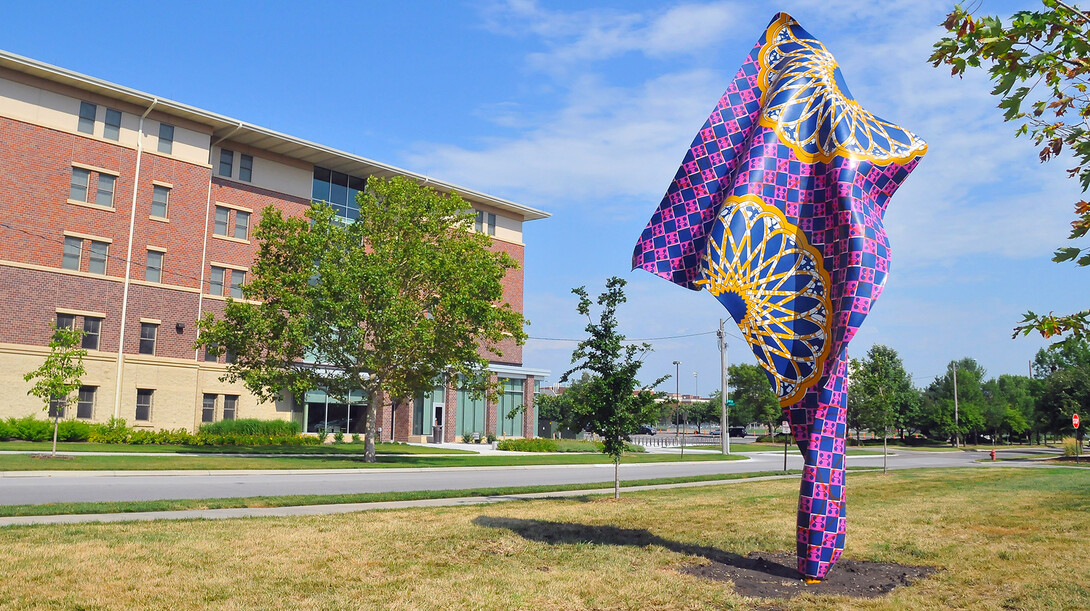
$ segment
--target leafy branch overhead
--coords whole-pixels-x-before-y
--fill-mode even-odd
[[[936,67],[942,63],[951,67],[951,74],[960,76],[969,68],[986,67],[995,86],[991,93],[999,97],[1005,120],[1018,122],[1017,135],[1029,134],[1040,147],[1039,158],[1045,162],[1066,152],[1076,160],[1076,166],[1067,170],[1069,178],[1078,178],[1084,193],[1090,186],[1090,26],[1090,15],[1063,0],[1043,0],[1046,11],[1018,11],[1005,23],[998,16],[976,17],[958,4],[942,24],[950,35],[937,42],[930,60]],[[1068,334],[1074,338],[1090,336],[1090,313],[1090,309],[1066,315],[1026,313],[1014,336],[1037,331],[1046,337]],[[1075,217],[1069,239],[1083,239],[1090,230],[1090,203],[1084,200],[1074,204]],[[1057,249],[1053,262],[1073,261],[1079,266],[1090,266],[1090,247],[1077,245]]]

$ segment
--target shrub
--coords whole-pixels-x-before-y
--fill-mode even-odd
[[[334,433],[334,444],[344,444],[344,433],[339,430]]]
[[[8,424],[11,429],[11,434],[12,438],[30,441],[46,441],[52,439],[53,427],[53,423],[45,420],[38,420],[33,416],[27,416],[20,418],[8,418]]]
[[[493,432],[488,432],[486,438],[487,436],[487,441],[488,443],[492,443],[496,441],[497,437],[495,433]]]
[[[88,441],[99,443],[115,444],[126,443],[131,430],[126,425],[125,421],[120,418],[111,418],[104,424],[94,425],[88,437]]]
[[[10,426],[6,420],[0,420],[0,439],[9,439],[14,437],[14,429]]]
[[[285,436],[295,436],[301,433],[300,425],[296,422],[283,420],[264,420],[249,418],[251,419],[223,420],[218,422],[203,424],[198,431],[216,435],[248,435],[272,437]]]
[[[92,427],[90,424],[81,421],[63,420],[58,423],[58,430],[57,435],[58,441],[73,442],[84,442],[88,440]]]
[[[532,439],[506,439],[498,442],[497,449],[507,451],[540,452],[554,452],[558,451],[558,444],[554,439],[540,438],[534,438]]]
[[[470,432],[465,432],[462,436],[462,441],[467,444],[472,442],[473,440],[473,434]]]
[[[1066,437],[1062,439],[1063,451],[1063,455],[1067,457],[1072,457],[1076,455],[1078,450],[1077,447],[1077,441],[1075,437]]]

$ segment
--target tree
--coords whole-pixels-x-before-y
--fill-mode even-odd
[[[1079,165],[1067,171],[1069,177],[1078,177],[1084,192],[1090,185],[1090,95],[1087,76],[1090,67],[1090,16],[1062,0],[1042,0],[1047,10],[1034,12],[1020,11],[1004,23],[999,17],[975,17],[958,4],[942,24],[951,35],[936,42],[931,60],[933,65],[948,64],[953,75],[962,75],[968,67],[978,68],[986,64],[995,87],[991,94],[999,96],[1005,120],[1018,122],[1017,135],[1030,134],[1040,149],[1040,160],[1046,161],[1061,154],[1066,146]],[[1021,324],[1015,328],[1015,336],[1036,330],[1046,338],[1066,334],[1075,339],[1090,336],[1090,309],[1066,315],[1026,313]],[[1090,229],[1090,201],[1076,202],[1070,241],[1084,238]],[[1073,261],[1080,267],[1090,266],[1090,247],[1071,246],[1057,249],[1053,262]]]
[[[748,364],[735,364],[728,367],[728,385],[731,389],[730,397],[735,401],[735,413],[737,417],[748,416],[748,421],[760,422],[768,426],[770,436],[783,417],[783,411],[776,396],[772,391],[769,377],[760,366]]]
[[[626,281],[612,276],[606,283],[606,290],[596,300],[601,309],[597,324],[591,317],[592,302],[583,286],[571,290],[579,297],[578,313],[588,317],[588,324],[585,329],[589,337],[579,343],[572,355],[573,367],[563,374],[560,382],[565,382],[573,373],[582,371],[590,373],[585,395],[573,405],[574,421],[579,430],[589,430],[603,438],[603,453],[612,456],[615,468],[615,498],[619,498],[619,462],[630,434],[640,425],[653,421],[658,413],[655,394],[649,390],[667,378],[663,378],[648,386],[641,386],[636,377],[642,366],[642,356],[652,349],[647,343],[623,345],[625,338],[617,329],[616,308],[626,301],[623,291]]]
[[[42,365],[37,369],[24,375],[24,381],[37,380],[27,394],[41,398],[45,404],[43,409],[52,415],[54,422],[53,442],[51,456],[56,457],[57,435],[59,424],[59,417],[72,402],[72,394],[80,388],[82,376],[86,373],[82,361],[88,352],[80,346],[83,335],[83,330],[67,327],[57,327],[54,322],[51,326],[53,332],[49,347],[50,351]]]
[[[924,392],[923,422],[917,423],[930,435],[936,433],[949,437],[952,444],[965,437],[967,433],[976,433],[984,430],[983,404],[984,400],[981,384],[986,372],[974,359],[967,357],[957,361],[951,361],[948,365],[947,372],[933,381]],[[956,402],[955,399],[955,370],[956,374]]]
[[[540,394],[535,397],[535,406],[540,420],[556,423],[559,428],[578,431],[579,429],[576,424],[576,410],[575,405],[583,402],[590,383],[590,375],[585,373],[580,379],[573,382],[561,393],[554,395]]]
[[[885,472],[885,457],[888,452],[887,440],[890,430],[901,425],[905,416],[918,396],[912,385],[911,376],[905,371],[902,360],[894,349],[877,343],[869,349],[866,355],[853,369],[850,384],[849,399],[856,412],[861,425],[870,430],[882,432],[884,449],[883,472]]]
[[[1003,432],[1008,433],[1008,443],[1011,435],[1021,435],[1029,430],[1034,414],[1034,399],[1031,393],[1032,380],[1024,376],[1004,374],[998,378],[989,380],[983,384],[982,389],[985,400],[984,417],[986,426],[991,432],[994,446],[994,439]]]
[[[1072,433],[1072,415],[1076,413],[1085,414],[1090,413],[1090,367],[1076,367],[1057,371],[1045,381],[1042,394],[1038,402],[1038,410],[1042,423],[1046,430],[1058,434]]]
[[[489,361],[480,355],[479,346],[500,355],[499,342],[512,337],[517,344],[525,340],[523,317],[503,301],[503,276],[518,265],[507,254],[489,251],[490,238],[472,230],[474,218],[469,205],[456,194],[443,195],[399,176],[386,181],[373,176],[358,197],[360,218],[343,226],[326,203],[314,203],[302,218],[285,216],[275,207],[266,207],[255,235],[261,246],[243,293],[247,301],[229,300],[220,319],[209,314],[201,321],[199,345],[236,354],[224,379],[241,381],[264,401],[278,399],[284,390],[300,398],[307,390],[320,389],[342,398],[361,388],[367,395],[365,461],[375,462],[376,409],[382,395],[390,399],[395,409],[444,379],[463,379],[464,387],[495,396],[495,387],[484,373]]]
[[[1041,380],[1060,370],[1076,367],[1090,367],[1090,339],[1080,339],[1059,343],[1039,350],[1035,356],[1033,363],[1033,375]]]

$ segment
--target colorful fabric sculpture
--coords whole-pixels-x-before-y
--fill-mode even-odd
[[[853,98],[831,53],[786,13],[774,17],[693,142],[668,191],[636,244],[632,264],[691,290],[708,289],[734,318],[778,396],[805,463],[798,508],[797,536],[798,570],[809,580],[822,580],[845,548],[846,347],[881,292],[888,271],[890,252],[882,221],[889,199],[926,152],[926,144],[913,134],[864,110]]]

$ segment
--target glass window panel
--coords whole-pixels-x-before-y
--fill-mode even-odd
[[[104,138],[114,140],[119,140],[122,113],[118,110],[107,108],[105,115]]]
[[[233,162],[234,152],[227,149],[221,149],[219,168],[219,175],[230,178],[233,173]]]
[[[210,286],[210,295],[222,296],[224,293],[224,277],[225,269],[217,267],[211,267]]]
[[[78,130],[80,133],[93,134],[94,130],[94,126],[97,109],[97,105],[82,100],[79,113]]]
[[[219,352],[218,347],[213,344],[206,347],[204,360],[207,362],[218,362],[218,358]]]
[[[248,230],[250,218],[250,213],[241,211],[236,211],[235,218],[234,237],[238,239],[248,239]]]
[[[217,206],[215,210],[214,227],[213,233],[216,235],[224,236],[228,235],[229,209]]]
[[[147,260],[145,276],[146,281],[158,283],[162,281],[162,272],[164,253],[157,251],[151,251],[149,250],[147,254]]]
[[[153,396],[154,390],[150,389],[137,389],[137,395],[135,417],[135,421],[150,421],[150,414],[152,406]]]
[[[139,354],[155,355],[155,350],[158,325],[153,323],[141,323],[140,339],[139,344]]]
[[[88,272],[96,274],[106,274],[109,245],[106,242],[92,241],[90,243],[89,265]]]
[[[88,201],[88,188],[90,172],[81,168],[73,167],[69,198],[76,201],[84,202]]]
[[[83,327],[84,335],[81,344],[82,349],[97,350],[99,347],[102,318],[84,317]]]
[[[243,153],[240,158],[239,180],[243,181],[250,182],[252,178],[253,157]]]
[[[202,402],[202,415],[201,419],[202,423],[209,423],[214,421],[217,395],[213,394],[204,394]]]
[[[223,415],[222,416],[223,420],[234,420],[236,416],[237,406],[239,396],[235,395],[224,395]]]
[[[330,203],[344,205],[347,201],[347,195],[348,175],[333,171],[332,176],[330,198]]]
[[[116,178],[115,176],[100,173],[98,176],[98,183],[95,203],[102,206],[113,207],[114,193]]]
[[[81,238],[66,236],[64,239],[64,244],[62,262],[62,269],[79,270],[83,240]]]
[[[170,190],[170,188],[159,185],[153,185],[153,195],[151,207],[151,216],[162,218],[167,218]]]
[[[75,316],[68,314],[62,314],[58,313],[56,316],[56,328],[66,328],[71,329],[75,328]]]
[[[245,272],[237,270],[231,270],[230,296],[234,298],[239,299],[243,297],[242,287],[245,281]]]
[[[496,224],[496,215],[492,213],[488,213],[487,217],[488,225],[488,235],[495,236]]]
[[[77,410],[76,417],[80,419],[91,419],[93,416],[93,408],[97,387],[91,386],[81,386],[78,393]]]
[[[166,154],[172,154],[172,148],[174,137],[174,133],[175,129],[173,125],[162,123],[160,123],[159,135],[157,148],[158,152]]]
[[[329,201],[331,170],[319,167],[315,167],[312,188],[312,201]]]

